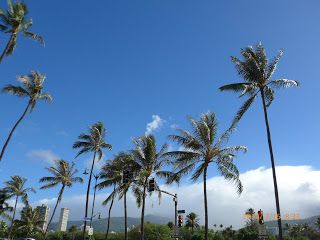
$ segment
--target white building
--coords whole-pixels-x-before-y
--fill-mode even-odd
[[[65,208],[61,208],[60,219],[59,217],[59,222],[58,226],[57,231],[60,231],[65,232],[67,229],[68,217],[69,213],[69,209]]]
[[[47,227],[49,215],[50,209],[49,207],[43,204],[41,206],[37,206],[36,208],[40,215],[40,217],[43,222],[39,225],[43,231],[45,231]]]

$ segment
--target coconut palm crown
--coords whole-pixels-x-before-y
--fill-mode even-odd
[[[244,82],[234,83],[223,86],[219,88],[222,91],[232,91],[240,94],[239,97],[248,97],[237,113],[232,123],[233,128],[240,120],[259,94],[262,95],[267,107],[269,107],[273,101],[275,96],[275,89],[286,88],[294,86],[299,86],[299,82],[295,80],[291,80],[283,78],[273,79],[274,74],[277,68],[277,66],[283,54],[283,50],[279,50],[277,55],[270,61],[268,59],[266,55],[266,51],[262,43],[258,43],[255,47],[251,46],[241,49],[242,61],[236,57],[232,56],[230,60],[234,63],[239,75],[243,78]]]
[[[18,34],[21,33],[25,37],[30,38],[44,45],[44,41],[42,37],[30,31],[30,29],[33,24],[32,19],[27,19],[28,10],[27,6],[24,2],[8,0],[8,7],[6,10],[0,9],[0,31],[5,33],[10,34],[10,38],[3,52],[0,57],[0,64],[4,57],[12,54],[16,47]]]

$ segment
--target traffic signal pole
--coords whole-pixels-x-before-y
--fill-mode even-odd
[[[171,193],[157,188],[156,191],[158,191],[165,194],[172,196],[173,196],[173,199],[175,207],[175,218],[174,225],[175,223],[175,228],[177,228],[177,216],[178,212],[177,208],[178,204],[178,199],[177,194],[173,194]]]

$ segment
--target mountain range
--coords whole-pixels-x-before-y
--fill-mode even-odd
[[[111,217],[110,226],[110,231],[119,232],[124,232],[124,217]],[[162,217],[154,215],[146,215],[145,218],[145,222],[148,222],[156,224],[166,224],[170,221],[172,221],[175,219],[170,219],[166,217]],[[103,219],[94,220],[92,225],[95,232],[105,232],[107,227],[107,218],[103,218]],[[128,217],[128,228],[131,228],[140,224],[140,218]],[[75,221],[69,221],[68,220],[67,229],[74,225],[80,228],[83,224],[83,220],[79,220]],[[52,230],[56,230],[58,226],[57,222],[51,224],[49,229]]]

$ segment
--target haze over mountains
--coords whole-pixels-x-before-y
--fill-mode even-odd
[[[124,217],[111,217],[110,227],[110,231],[119,232],[123,232],[124,230]],[[145,222],[148,222],[156,224],[166,224],[170,221],[174,221],[173,220],[166,217],[164,217],[153,215],[146,215],[145,218]],[[107,223],[107,218],[102,218],[104,219],[94,220],[93,223],[93,227],[95,232],[102,232],[106,231]],[[128,217],[128,227],[131,228],[140,224],[140,218]],[[83,225],[83,221],[81,220],[77,220],[79,221],[68,221],[67,229],[74,225],[78,227],[82,226]],[[51,224],[50,229],[51,230],[56,230],[58,225],[58,223],[56,222]]]

